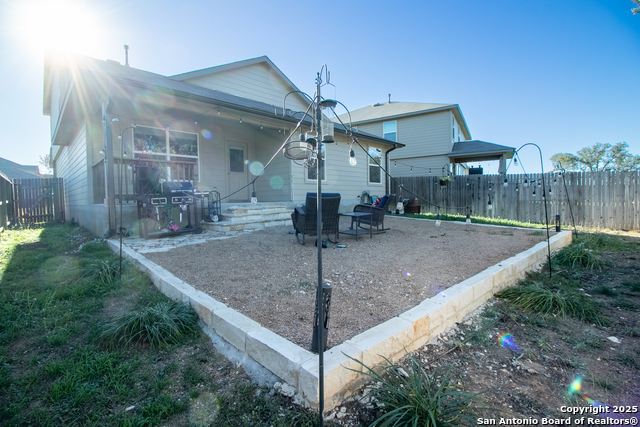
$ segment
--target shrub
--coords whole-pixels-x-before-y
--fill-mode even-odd
[[[581,243],[573,244],[562,249],[553,258],[555,262],[562,266],[573,268],[580,267],[584,267],[588,269],[596,269],[600,270],[604,264],[600,257],[591,250],[586,248],[584,242]]]
[[[134,343],[148,343],[153,347],[162,347],[177,343],[195,331],[198,318],[197,314],[186,304],[174,302],[163,302],[124,314],[103,325],[103,330],[98,339],[111,348],[117,345],[128,345]]]
[[[497,297],[505,299],[512,302],[523,309],[527,311],[544,315],[560,315],[564,318],[568,315],[575,317],[582,321],[602,325],[603,321],[602,316],[593,302],[585,296],[575,292],[560,289],[553,290],[535,283],[528,283],[515,287],[506,289],[496,294]]]
[[[614,236],[610,236],[599,233],[593,234],[583,234],[576,238],[576,241],[584,244],[587,249],[595,250],[599,250],[620,251],[629,249],[631,246],[627,243]]]
[[[399,366],[395,365],[385,358],[387,365],[383,367],[383,373],[379,374],[356,359],[352,359],[364,367],[362,371],[354,371],[367,376],[376,382],[377,386],[372,388],[366,397],[371,399],[384,408],[387,412],[377,419],[371,426],[426,426],[430,427],[443,426],[475,425],[476,417],[476,412],[472,405],[477,400],[477,395],[462,391],[457,388],[451,374],[451,369],[444,373],[438,372],[428,375],[414,356],[409,354],[409,365],[405,370]]]

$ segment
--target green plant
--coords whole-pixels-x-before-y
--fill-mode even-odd
[[[621,284],[626,287],[630,292],[640,292],[640,282],[625,282]]]
[[[617,378],[613,378],[605,376],[606,377],[594,377],[590,379],[591,383],[595,386],[597,386],[605,390],[612,391],[614,392],[619,390],[620,386],[620,380]]]
[[[629,352],[624,352],[626,353],[622,353],[619,357],[620,362],[625,365],[632,367],[640,367],[640,362],[639,362],[635,353]]]
[[[429,376],[412,354],[407,353],[409,358],[409,366],[404,369],[385,358],[386,364],[380,374],[356,359],[352,359],[363,367],[362,371],[354,371],[367,376],[379,385],[371,388],[366,398],[373,399],[380,405],[384,405],[385,413],[370,426],[427,426],[431,427],[444,426],[475,425],[476,413],[473,404],[477,399],[478,394],[472,394],[459,389],[451,374],[451,368],[445,372],[436,372]]]
[[[555,262],[562,266],[573,268],[580,267],[584,267],[588,269],[596,269],[600,270],[603,266],[603,262],[599,256],[595,254],[592,250],[585,248],[584,242],[576,244],[573,244],[564,248],[557,253],[553,258]]]
[[[544,336],[537,339],[537,343],[541,349],[547,351],[551,350],[551,346],[546,340],[546,336],[545,338]]]
[[[603,319],[596,305],[588,298],[574,291],[564,290],[563,289],[553,290],[537,283],[525,283],[526,284],[506,289],[495,295],[498,297],[508,300],[527,311],[544,315],[560,315],[564,318],[568,315],[575,317],[582,321],[603,325]]]
[[[630,248],[630,245],[619,238],[614,236],[610,236],[599,233],[592,234],[588,233],[586,234],[582,234],[574,240],[584,244],[587,249],[598,250],[606,250],[615,251],[626,250]]]
[[[108,346],[113,347],[117,345],[128,345],[132,343],[148,343],[153,347],[161,347],[176,343],[180,341],[195,331],[198,318],[197,314],[188,305],[175,302],[164,302],[122,315],[104,324],[103,331],[98,338]]]
[[[601,294],[606,296],[613,297],[618,295],[618,292],[611,288],[604,285],[602,285],[593,289],[593,292]]]
[[[634,302],[630,300],[623,298],[619,298],[615,300],[614,304],[618,307],[625,310],[632,311],[637,311],[638,309],[638,305]]]

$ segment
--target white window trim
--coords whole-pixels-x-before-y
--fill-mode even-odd
[[[376,147],[370,146],[368,146],[367,153],[367,183],[372,186],[382,186],[384,181],[382,167],[382,163],[383,151],[384,150],[380,149],[381,153],[381,164],[377,166],[380,170],[380,182],[373,182],[371,181],[370,172],[370,167],[376,165],[370,163],[371,159],[368,154],[369,154],[368,149],[372,148],[376,149]]]
[[[324,148],[325,152],[325,167],[323,168],[324,174],[324,179],[321,180],[322,183],[327,182],[328,173],[327,169],[328,161],[328,151],[329,151],[327,147],[328,144],[324,143],[322,143],[322,147]],[[316,183],[318,179],[313,179],[308,177],[308,173],[309,169],[305,168],[303,168],[304,177],[305,179],[305,183]]]
[[[387,139],[385,138],[384,125],[386,123],[394,123],[395,128],[395,132],[396,138],[393,142],[397,142],[398,140],[398,131],[397,120],[392,120],[394,121],[389,121],[383,122],[383,139]],[[387,132],[390,133],[392,132]]]
[[[171,161],[169,157],[174,157],[193,158],[197,159],[197,174],[198,178],[197,182],[201,182],[200,152],[200,140],[198,132],[191,132],[167,128],[161,128],[150,126],[137,126],[132,129],[132,139],[131,137],[133,156],[135,158],[140,154],[149,154],[141,151],[135,151],[135,142],[134,137],[136,129],[141,128],[160,130],[165,132],[166,153],[152,153],[158,157],[158,158],[165,157],[164,161]],[[169,132],[172,131],[195,135],[197,144],[198,156],[170,154],[170,143]],[[168,177],[170,177],[171,173],[170,169],[165,172]]]

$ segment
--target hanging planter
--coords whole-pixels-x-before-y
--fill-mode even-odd
[[[445,188],[446,187],[448,183],[452,181],[452,178],[447,176],[445,176],[440,178],[439,183],[441,188]]]

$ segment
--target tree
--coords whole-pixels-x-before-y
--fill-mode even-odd
[[[634,15],[640,13],[640,0],[630,0],[637,5],[638,5],[638,7],[631,9],[631,10]]]
[[[39,170],[41,174],[52,174],[53,172],[50,165],[50,154],[48,153],[44,155],[44,156],[40,155],[38,165],[39,163]]]
[[[640,155],[636,155],[629,153],[627,142],[620,142],[614,145],[597,143],[590,147],[581,148],[576,154],[566,153],[557,153],[552,156],[551,160],[555,170],[564,169],[570,171],[574,171],[578,170],[596,172],[609,170],[628,171],[640,169]]]

